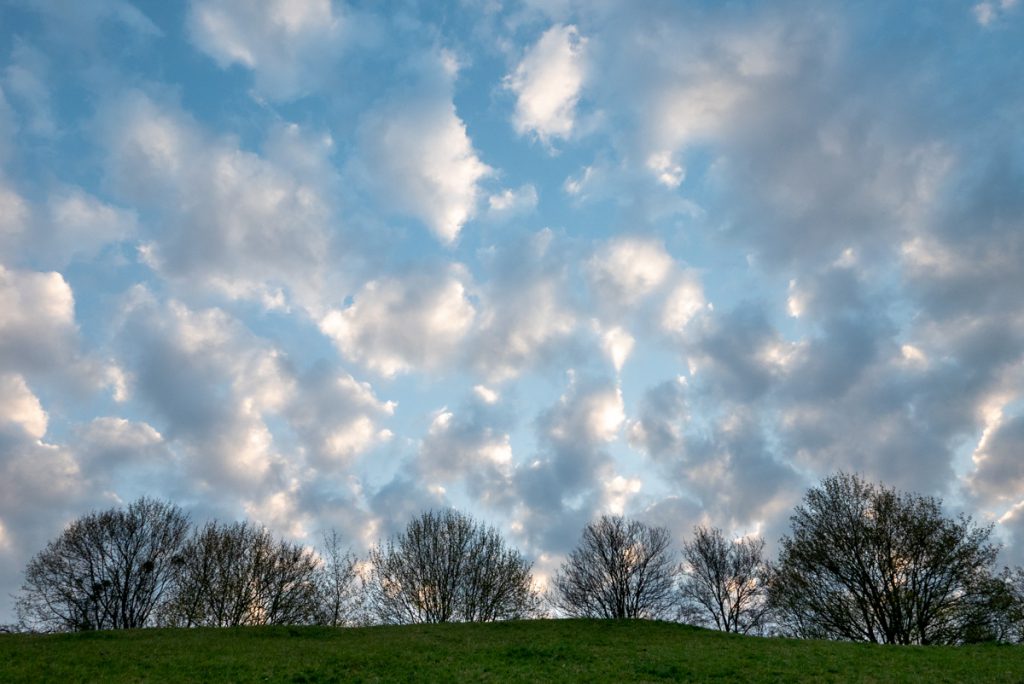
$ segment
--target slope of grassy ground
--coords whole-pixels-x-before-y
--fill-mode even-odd
[[[0,635],[0,682],[337,682],[444,681],[542,682],[561,681],[821,681],[900,682],[1024,681],[1024,647],[989,645],[962,647],[889,647],[855,644],[738,637],[670,623],[626,621],[546,620],[475,625],[463,624],[341,629],[306,627],[126,631],[51,635]]]

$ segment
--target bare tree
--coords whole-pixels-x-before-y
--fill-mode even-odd
[[[350,549],[342,549],[340,537],[335,529],[323,534],[322,545],[320,550],[321,564],[318,575],[319,581],[320,605],[317,623],[332,626],[348,626],[357,622],[361,607],[362,592],[356,568],[357,559]]]
[[[792,517],[792,536],[782,537],[780,558],[771,578],[770,595],[783,629],[798,636],[900,644],[960,643],[977,629],[978,606],[984,604],[991,589],[992,570],[999,548],[989,542],[992,527],[977,527],[969,517],[946,518],[937,499],[901,492],[867,482],[857,476],[842,473],[825,479],[820,486],[810,490]]]
[[[25,580],[17,605],[19,620],[30,628],[48,631],[137,628],[149,625],[156,610],[164,599],[175,576],[189,528],[187,516],[173,504],[142,497],[125,508],[90,513],[71,523],[60,536],[30,560],[25,571]]]
[[[553,581],[552,603],[558,610],[575,617],[626,618],[656,619],[669,617],[676,604],[675,565],[670,547],[670,534],[666,528],[649,526],[637,521],[626,521],[622,516],[604,516],[585,527],[580,543],[560,568]]]
[[[371,569],[368,591],[371,608],[378,620],[387,623],[431,623],[455,621],[479,622],[530,617],[538,607],[538,598],[532,587],[531,566],[518,551],[507,547],[498,532],[453,509],[439,512],[429,511],[410,521],[405,531],[371,551],[369,558]]]
[[[681,579],[682,614],[685,620],[713,627],[723,631],[745,634],[760,631],[768,611],[766,575],[767,568],[763,555],[765,540],[759,537],[728,541],[720,529],[697,526],[694,531],[694,537],[683,544],[683,562],[680,567]]]
[[[173,600],[168,605],[164,617],[165,623],[180,626],[223,626],[312,623],[317,621],[320,607],[319,560],[312,551],[282,540],[276,541],[267,529],[245,522],[226,524],[211,522],[198,531],[185,550]]]

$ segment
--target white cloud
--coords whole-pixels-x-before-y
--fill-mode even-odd
[[[576,105],[585,79],[585,52],[586,39],[582,38],[574,25],[556,25],[547,30],[533,47],[528,50],[514,71],[505,78],[505,86],[517,95],[516,108],[512,123],[519,134],[533,133],[545,144],[556,138],[569,138],[573,131]]]
[[[578,388],[574,381],[568,392],[561,397],[554,418],[547,427],[548,435],[556,442],[570,443],[579,440],[594,444],[608,443],[616,440],[625,418],[621,389],[613,386],[598,386],[590,388]]]
[[[642,481],[637,478],[626,478],[621,475],[617,475],[602,482],[603,494],[603,507],[610,513],[614,515],[622,515],[629,500],[639,493],[642,488]]]
[[[674,262],[661,243],[655,240],[625,236],[611,240],[587,262],[588,273],[598,295],[607,301],[623,305],[633,304],[654,292],[665,280],[672,270]]]
[[[499,393],[494,390],[483,385],[475,385],[473,389],[475,395],[486,404],[494,404],[498,402],[500,398]]]
[[[496,194],[490,195],[488,199],[489,215],[496,217],[509,217],[530,212],[536,208],[538,201],[537,189],[531,184],[526,184],[516,189],[506,189]]]
[[[684,274],[677,278],[666,299],[662,310],[661,323],[663,329],[669,332],[677,333],[681,331],[700,313],[708,309],[701,283],[692,274]]]
[[[617,373],[621,371],[623,365],[632,352],[635,342],[634,337],[626,330],[619,326],[613,326],[601,334],[601,345],[604,352],[611,362]]]
[[[244,0],[194,0],[190,6],[188,24],[192,41],[222,68],[237,64],[253,70],[258,90],[275,99],[286,100],[306,94],[320,85],[325,77],[332,73],[333,63],[344,45],[343,22],[331,0],[273,0],[255,3]]]
[[[77,354],[77,330],[74,317],[74,298],[71,288],[61,275],[55,272],[46,273],[8,269],[0,264],[0,367],[23,371],[27,369],[43,370],[60,368],[71,362]]]
[[[992,2],[984,1],[986,2],[980,2],[973,6],[972,11],[976,20],[980,25],[987,26],[993,22],[997,15],[997,6]]]
[[[47,431],[48,417],[38,399],[31,391],[21,375],[8,373],[0,375],[0,429],[4,429],[10,426],[16,427],[29,437],[36,440],[41,440]]]
[[[461,266],[455,265],[440,274],[415,274],[402,278],[392,277],[369,281],[355,294],[351,305],[344,309],[330,311],[320,322],[320,330],[331,339],[345,357],[363,363],[369,368],[387,377],[413,370],[427,370],[435,368],[451,357],[472,327],[476,311],[467,296],[467,275]]]
[[[647,160],[647,167],[650,171],[654,172],[659,182],[669,188],[677,188],[685,178],[685,170],[683,166],[675,161],[671,152],[661,151],[650,154]]]
[[[103,445],[108,448],[113,447],[129,453],[133,452],[138,453],[164,442],[161,434],[149,424],[144,422],[135,422],[119,417],[100,417],[91,421],[79,435],[88,442]]]
[[[683,445],[684,429],[690,420],[686,399],[687,383],[685,377],[680,376],[673,380],[669,380],[648,389],[642,399],[638,418],[630,422],[628,430],[628,440],[634,448],[642,450],[656,462],[663,462],[678,458],[682,451]]]
[[[443,92],[432,92],[410,101],[404,100],[365,115],[361,129],[360,161],[368,173],[371,184],[388,207],[392,206],[423,221],[442,243],[450,245],[456,241],[465,223],[475,216],[480,193],[479,182],[491,173],[492,169],[480,160],[449,96]]]

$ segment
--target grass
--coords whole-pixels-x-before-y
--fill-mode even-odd
[[[470,681],[513,682],[587,681],[596,682],[662,681],[953,682],[973,681],[1024,682],[1024,647],[993,645],[961,647],[902,647],[741,637],[670,623],[633,621],[543,620],[479,625],[461,624],[341,629],[301,627],[171,630],[141,630],[51,635],[0,635],[0,682],[296,682],[373,682]]]

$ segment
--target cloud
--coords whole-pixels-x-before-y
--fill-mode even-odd
[[[333,309],[324,316],[319,324],[322,332],[331,339],[346,358],[363,363],[368,368],[387,377],[413,370],[435,370],[458,352],[462,340],[470,331],[477,311],[468,298],[468,275],[461,265],[452,265],[440,272],[420,272],[401,277],[388,277],[369,281],[353,296],[351,305],[343,309]]]
[[[48,85],[48,63],[45,55],[26,41],[19,39],[14,42],[10,62],[3,72],[3,82],[7,92],[23,105],[25,112],[26,130],[34,135],[42,137],[53,137],[57,132],[57,127],[52,109],[51,99]]]
[[[588,274],[593,288],[601,301],[620,306],[630,306],[651,294],[666,280],[674,266],[674,261],[660,242],[650,239],[626,236],[612,239],[596,254],[587,263]]]
[[[101,31],[111,25],[128,29],[137,36],[148,38],[159,37],[163,35],[159,27],[134,5],[126,0],[95,0],[94,2],[69,4],[60,0],[40,0],[32,3],[32,9],[42,14],[50,25],[49,28],[62,40],[72,44],[95,48],[100,37]]]
[[[288,100],[308,94],[319,87],[329,75],[345,44],[345,23],[331,0],[276,0],[264,3],[253,3],[242,0],[193,0],[189,8],[187,23],[191,41],[222,68],[239,65],[253,71],[257,90],[276,100]]]
[[[988,27],[1004,16],[1017,5],[1017,0],[986,0],[975,4],[972,8],[972,12],[978,24],[984,27]]]
[[[168,441],[181,447],[185,456],[183,465],[197,487],[225,491],[254,491],[280,459],[264,417],[265,413],[280,413],[295,393],[295,382],[280,351],[250,334],[240,323],[221,309],[192,310],[176,300],[161,304],[143,289],[135,288],[125,306],[119,342],[127,351],[127,366],[133,378],[133,388],[142,401],[157,412],[160,431]]]
[[[40,373],[65,371],[79,361],[78,334],[74,312],[74,297],[70,287],[60,273],[8,269],[0,264],[0,370]]]
[[[974,456],[976,467],[969,480],[973,490],[989,499],[1008,501],[1015,504],[1021,502],[1024,489],[1024,466],[1021,462],[1020,456],[1024,447],[1024,416],[1003,417],[1002,411],[996,410],[990,423],[987,425]]]
[[[66,263],[74,257],[85,259],[93,257],[104,245],[128,239],[137,235],[138,221],[136,212],[108,204],[76,187],[65,187],[54,193],[48,200],[46,210],[48,225],[42,230],[44,243],[36,247],[43,259]]]
[[[146,467],[164,470],[171,462],[173,458],[162,435],[145,421],[131,421],[122,417],[106,416],[93,419],[76,430],[76,447],[84,468],[95,476],[104,475],[109,477],[120,470],[123,476],[124,469]]]
[[[431,83],[415,97],[398,97],[363,116],[360,128],[359,162],[376,194],[391,206],[422,221],[441,243],[454,245],[465,223],[475,216],[481,193],[479,182],[492,173],[492,169],[480,160],[467,133],[465,124],[459,117],[448,93],[451,87],[447,82],[441,84]]]
[[[519,135],[533,133],[546,145],[557,138],[565,139],[570,137],[574,127],[575,111],[586,75],[585,52],[586,42],[574,25],[556,25],[548,29],[526,53],[513,72],[505,77],[505,87],[517,95],[513,124]]]
[[[635,339],[628,331],[619,326],[614,326],[605,331],[601,332],[601,343],[602,349],[613,365],[618,373],[633,350]]]
[[[680,334],[685,331],[691,322],[695,321],[702,312],[708,310],[709,304],[706,300],[701,282],[693,273],[685,272],[676,276],[662,307],[660,324],[662,329],[670,333]]]
[[[291,426],[299,435],[307,451],[309,462],[322,471],[335,471],[352,464],[353,459],[377,444],[388,441],[392,435],[389,430],[379,427],[379,422],[393,414],[396,406],[395,402],[379,400],[368,383],[357,381],[350,375],[321,363],[316,365],[300,379],[294,399],[290,402],[286,411]]]
[[[500,219],[506,219],[531,212],[536,209],[538,202],[538,195],[535,186],[531,184],[525,184],[516,189],[506,189],[497,194],[493,194],[488,197],[488,216]]]
[[[455,410],[444,407],[434,412],[427,432],[423,438],[413,466],[422,482],[447,488],[462,482],[476,505],[484,506],[490,509],[508,509],[514,502],[511,478],[515,466],[510,439],[509,418],[483,400],[471,402]]]
[[[4,249],[5,253],[14,254],[14,247],[23,240],[31,219],[31,210],[29,205],[17,192],[0,181],[0,248]]]
[[[706,320],[686,349],[691,373],[699,376],[703,386],[720,399],[748,402],[763,396],[773,387],[780,370],[775,362],[777,350],[786,349],[786,344],[771,324],[762,308],[752,303],[744,303],[733,310]]]
[[[617,440],[625,418],[621,390],[610,381],[598,379],[579,379],[571,372],[568,386],[556,403],[541,413],[535,422],[540,453],[532,461],[517,468],[513,476],[517,502],[515,516],[528,544],[536,551],[563,552],[570,548],[582,527],[603,506],[614,503],[615,492],[608,489],[610,483],[617,482],[614,461],[606,449],[608,445]],[[632,490],[634,485],[628,484],[624,489]]]
[[[25,436],[37,440],[42,439],[47,430],[48,418],[38,399],[31,391],[21,375],[8,373],[0,376],[0,425],[0,429],[9,430],[20,430]]]
[[[239,149],[233,140],[215,138],[174,105],[159,104],[144,94],[133,91],[112,105],[102,115],[103,134],[109,151],[108,173],[125,199],[158,212],[164,224],[141,249],[146,263],[184,286],[200,285],[233,298],[255,299],[271,307],[287,306],[289,298],[316,307],[329,243],[327,225],[331,212],[322,183],[332,175],[319,160],[332,141],[305,134],[296,124],[271,130],[267,147],[280,158],[272,159]]]
[[[684,433],[690,418],[686,399],[687,383],[685,377],[678,377],[650,388],[645,392],[640,404],[639,417],[629,423],[628,435],[631,446],[644,452],[655,461],[669,460],[677,458],[682,454],[684,446]]]
[[[578,323],[578,318],[567,292],[569,288],[565,264],[566,253],[550,230],[545,229],[515,242],[490,255],[490,280],[483,286],[481,308],[471,348],[474,367],[487,378],[494,381],[508,380],[531,368],[565,354]]]
[[[71,512],[90,505],[89,486],[84,479],[74,455],[66,448],[43,441],[47,431],[48,416],[40,401],[29,388],[23,377],[17,374],[0,374],[0,526],[2,533],[0,540],[0,591],[13,595],[20,583],[21,572],[29,557],[60,529]]]

